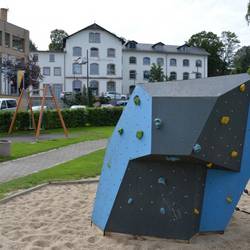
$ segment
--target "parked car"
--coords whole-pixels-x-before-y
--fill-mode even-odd
[[[118,93],[114,91],[108,91],[110,92],[106,92],[104,95],[105,98],[111,99],[126,100],[127,98],[127,96],[123,94]]]
[[[117,101],[116,106],[126,106],[128,102],[128,100],[119,100],[121,101]]]
[[[86,109],[86,106],[84,105],[72,105],[70,108],[70,110],[82,109]]]
[[[111,104],[103,104],[102,103],[101,108],[113,108],[115,106]]]
[[[17,106],[17,104],[16,99],[2,98],[0,98],[0,110],[15,110]]]
[[[34,112],[41,111],[41,106],[32,106],[32,111]],[[44,111],[45,111],[49,108],[47,106],[44,106]]]
[[[61,99],[69,97],[72,97],[72,92],[61,92],[60,96],[60,100]]]

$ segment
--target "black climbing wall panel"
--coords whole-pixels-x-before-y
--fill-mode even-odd
[[[199,165],[193,162],[174,162],[166,161],[164,157],[146,157],[130,161],[117,196],[110,216],[105,231],[111,232],[124,233],[135,235],[141,235],[180,239],[186,240],[189,239],[198,232],[199,228],[200,217],[206,171],[206,168]]]
[[[200,136],[197,142],[201,147],[201,152],[191,154],[195,157],[205,161],[211,162],[219,166],[230,170],[239,171],[241,162],[242,153],[248,113],[249,99],[250,90],[247,85],[245,93],[240,92],[239,87],[218,98],[218,99]],[[227,116],[230,120],[228,124],[221,124],[220,120],[223,116]],[[238,155],[237,157],[231,157],[231,151],[236,151]]]

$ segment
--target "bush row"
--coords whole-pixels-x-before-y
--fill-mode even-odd
[[[62,114],[66,125],[68,128],[81,127],[88,125],[89,126],[114,126],[118,121],[121,115],[123,109],[119,107],[113,108],[93,108],[70,110],[62,110]],[[60,121],[57,113],[55,110],[51,111],[44,111],[43,116],[42,127],[45,129],[52,129],[61,127]],[[32,125],[30,113],[28,112],[19,112],[14,126],[15,130],[28,130]],[[7,132],[11,123],[12,117],[14,113],[5,111],[6,112],[0,112],[0,132]],[[39,112],[35,112],[35,118],[37,124],[39,116]]]

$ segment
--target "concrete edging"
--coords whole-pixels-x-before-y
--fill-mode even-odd
[[[15,198],[28,194],[32,192],[40,189],[47,186],[52,185],[67,185],[82,184],[86,184],[97,183],[99,182],[99,178],[88,178],[90,179],[85,179],[69,181],[53,181],[41,184],[36,186],[19,192],[12,195],[6,197],[0,200],[0,205],[3,204],[4,204]]]

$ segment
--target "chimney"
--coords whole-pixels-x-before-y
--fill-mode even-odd
[[[1,8],[0,11],[0,20],[7,22],[7,19],[8,9],[4,8]]]

